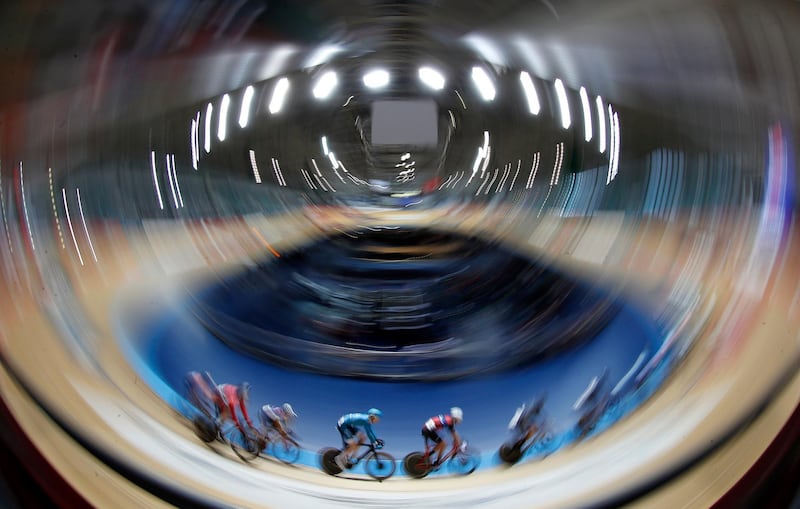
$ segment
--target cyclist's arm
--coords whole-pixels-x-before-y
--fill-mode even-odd
[[[373,430],[371,425],[369,423],[365,424],[364,429],[366,432],[370,443],[374,443],[377,442],[377,438]]]
[[[242,429],[242,427],[237,415],[237,413],[235,409],[236,405],[235,401],[231,399],[228,402],[227,408],[231,419],[237,427],[237,428]]]
[[[451,434],[454,442],[454,446],[456,446],[461,443],[461,439],[459,434],[458,433],[454,428],[451,429]]]
[[[240,399],[239,404],[242,414],[246,422],[250,428],[254,428],[254,427],[248,414],[247,408],[245,402],[241,400]]]

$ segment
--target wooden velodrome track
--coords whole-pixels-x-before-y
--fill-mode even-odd
[[[90,227],[96,263],[82,240],[83,266],[73,246],[54,238],[48,247],[39,239],[37,264],[20,252],[8,253],[3,270],[2,351],[7,367],[0,376],[3,399],[32,442],[72,487],[95,507],[170,507],[147,482],[172,486],[187,497],[241,507],[350,507],[356,505],[388,507],[444,507],[456,504],[486,507],[552,507],[585,506],[594,501],[622,500],[644,483],[692,463],[692,468],[630,503],[642,507],[708,507],[728,491],[755,462],[800,403],[800,378],[797,373],[800,339],[800,245],[797,228],[792,228],[788,243],[766,267],[754,267],[754,238],[759,218],[751,211],[711,211],[702,221],[665,223],[613,213],[587,218],[534,218],[513,210],[470,207],[423,212],[369,212],[338,209],[311,209],[277,218],[253,217],[211,221],[149,223],[136,232],[112,223],[95,223]],[[433,479],[417,482],[399,478],[378,484],[330,477],[314,469],[284,467],[267,461],[251,467],[212,452],[197,441],[186,424],[133,372],[114,339],[110,315],[120,293],[168,294],[170,289],[238,267],[243,263],[280,252],[337,228],[399,223],[435,226],[496,238],[582,276],[601,278],[630,293],[645,288],[666,297],[673,290],[697,288],[700,303],[685,329],[699,332],[689,354],[663,388],[637,411],[597,437],[538,462],[476,473],[465,479]],[[124,476],[129,469],[143,473],[147,490]],[[56,287],[48,282],[62,270],[68,280]],[[82,316],[81,328],[56,326]],[[746,421],[750,424],[723,443],[722,439]],[[48,250],[47,260],[58,268],[42,263],[42,250]],[[692,462],[711,447],[712,453],[697,463]],[[767,396],[771,404],[753,414]]]

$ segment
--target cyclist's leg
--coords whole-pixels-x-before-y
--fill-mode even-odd
[[[443,452],[445,448],[445,443],[436,431],[426,429],[427,433],[424,434],[425,437],[433,442],[434,444],[433,452],[430,456],[434,464],[438,464],[443,456]]]
[[[339,432],[343,443],[342,451],[334,459],[337,465],[340,469],[344,470],[349,460],[348,450],[350,449],[350,445],[355,436],[353,427],[344,423],[342,426],[337,425],[337,429]]]
[[[366,435],[361,430],[356,430],[355,435],[351,440],[348,445],[347,450],[348,458],[353,458],[359,447],[361,443],[366,442]]]

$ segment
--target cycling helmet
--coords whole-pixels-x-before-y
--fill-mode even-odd
[[[375,408],[370,408],[367,413],[368,415],[378,417],[378,418],[382,417],[382,413],[379,409]]]
[[[285,403],[281,406],[287,419],[295,419],[297,416],[293,409],[293,408],[289,403]]]
[[[452,407],[450,411],[450,414],[452,418],[456,420],[461,421],[463,420],[463,412],[461,408],[459,407]]]

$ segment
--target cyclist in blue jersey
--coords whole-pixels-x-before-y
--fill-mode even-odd
[[[334,459],[338,467],[344,470],[361,443],[368,438],[371,444],[376,448],[382,447],[383,442],[377,438],[371,426],[378,422],[382,416],[382,412],[376,408],[370,408],[367,413],[351,413],[343,415],[337,422],[337,429],[341,436],[344,446],[344,450]]]

